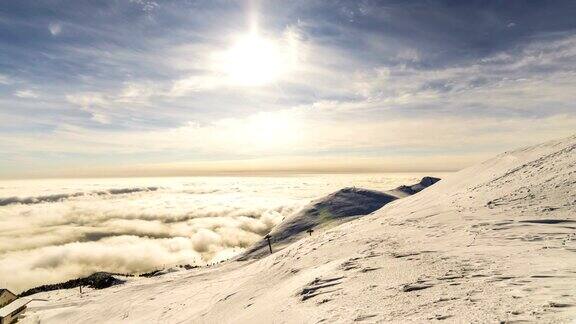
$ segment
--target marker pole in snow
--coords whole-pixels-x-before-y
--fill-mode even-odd
[[[311,236],[313,231],[315,231],[311,228],[309,229],[305,232],[309,233],[309,236]]]
[[[272,254],[271,238],[271,237],[269,234],[264,237],[267,240],[270,252]]]

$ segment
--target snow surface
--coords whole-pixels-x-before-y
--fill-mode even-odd
[[[334,323],[361,321],[368,322],[476,322],[481,323],[525,321],[544,323],[571,322],[576,316],[576,135],[569,138],[502,154],[492,159],[447,177],[437,184],[415,195],[392,202],[373,214],[305,236],[284,249],[265,258],[229,262],[213,267],[174,272],[151,278],[128,278],[125,284],[102,290],[89,290],[82,295],[76,290],[64,290],[37,294],[31,297],[49,300],[31,302],[24,322],[75,323],[130,322],[139,323]]]

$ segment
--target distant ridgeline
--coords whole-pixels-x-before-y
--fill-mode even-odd
[[[273,250],[276,252],[315,230],[337,225],[355,218],[369,214],[379,209],[392,201],[412,195],[438,182],[440,178],[424,177],[419,183],[408,186],[403,185],[395,189],[383,192],[353,187],[345,188],[312,202],[308,205],[276,226],[269,234],[270,239],[273,244]],[[262,239],[235,259],[239,261],[263,257],[270,253],[267,239]]]

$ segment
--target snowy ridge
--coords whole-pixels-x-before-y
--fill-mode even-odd
[[[393,201],[416,193],[438,182],[441,179],[430,177],[424,177],[419,183],[409,186],[401,186],[395,189],[384,192],[353,187],[342,189],[314,201],[276,226],[269,234],[274,245],[274,251],[281,249],[305,236],[308,230],[316,231],[335,226],[344,222],[352,220],[354,216],[363,216],[373,212]],[[262,239],[238,257],[238,260],[247,260],[253,258],[259,258],[269,254],[267,239]]]
[[[47,298],[49,302],[33,302],[26,316],[26,321],[48,323],[83,322],[256,323],[347,323],[356,321],[373,322],[472,322],[476,323],[509,322],[568,323],[576,319],[576,237],[576,136],[506,153],[450,176],[427,190],[387,205],[372,214],[299,240],[273,255],[244,262],[229,262],[217,267],[170,273],[160,277],[132,279],[125,284],[100,291],[88,291],[81,298],[75,290],[38,294],[37,298]]]

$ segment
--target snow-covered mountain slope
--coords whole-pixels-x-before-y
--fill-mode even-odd
[[[177,323],[346,323],[355,321],[374,322],[475,322],[482,323],[526,321],[544,323],[572,322],[576,316],[576,135],[569,138],[503,154],[446,178],[439,183],[415,195],[392,202],[375,213],[310,236],[306,236],[279,252],[257,260],[230,262],[217,267],[177,272],[154,278],[129,279],[126,284],[99,291],[89,291],[80,297],[77,291],[61,291],[38,294],[34,298],[47,298],[47,302],[33,302],[26,316],[27,321],[63,323],[94,322]]]
[[[269,234],[274,246],[274,251],[280,250],[307,235],[309,230],[317,232],[351,220],[356,216],[361,216],[369,214],[379,209],[385,205],[397,199],[406,197],[416,193],[438,182],[441,179],[430,177],[424,177],[419,183],[409,186],[401,186],[395,189],[384,192],[359,188],[345,188],[314,201],[276,226]],[[238,260],[245,260],[266,256],[270,253],[267,240],[262,239],[238,257]]]

